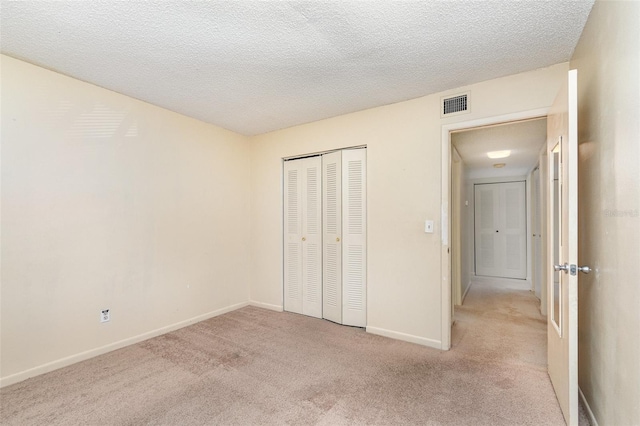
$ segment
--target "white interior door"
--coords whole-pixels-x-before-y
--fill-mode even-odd
[[[317,156],[301,160],[303,164],[303,190],[302,194],[303,208],[303,214],[302,227],[303,231],[302,244],[303,295],[303,314],[314,317],[322,318],[322,169],[321,158]]]
[[[338,151],[322,155],[323,179],[323,308],[323,318],[342,324],[342,199],[342,152]]]
[[[582,268],[577,265],[577,91],[577,70],[571,70],[550,111],[548,118],[548,163],[549,167],[548,218],[549,264],[556,266],[549,268],[548,289],[549,311],[548,332],[548,371],[566,422],[570,425],[578,425],[577,333],[577,323],[578,309],[577,298],[578,272],[589,272],[588,268]]]
[[[476,275],[521,279],[525,279],[527,274],[526,243],[526,189],[524,181],[518,181],[475,185],[475,247]]]
[[[361,149],[343,150],[342,156],[343,231],[342,246],[343,284],[342,294],[343,302],[343,324],[362,327],[366,326],[366,294],[367,272],[367,256],[366,177],[366,149]]]
[[[497,187],[493,184],[486,185],[474,185],[474,192],[475,208],[474,212],[475,228],[475,269],[477,275],[494,276],[500,276],[501,270],[498,259],[498,235],[497,231],[498,223],[497,213],[499,208],[498,203],[498,194]]]
[[[286,161],[284,165],[284,227],[285,231],[284,244],[284,310],[302,314],[302,209],[301,205],[302,181],[301,175],[302,171],[301,163],[294,161]]]
[[[284,253],[284,310],[321,318],[322,314],[322,236],[321,161],[320,156],[284,162],[284,224],[285,230]]]

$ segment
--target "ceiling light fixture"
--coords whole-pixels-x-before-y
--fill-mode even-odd
[[[489,152],[488,151],[487,156],[492,159],[505,158],[510,156],[510,150],[502,150],[500,151],[495,151]]]
[[[507,164],[505,163],[497,163],[492,166],[495,168],[502,168]]]

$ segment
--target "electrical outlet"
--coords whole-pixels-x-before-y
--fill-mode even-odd
[[[102,323],[110,321],[110,310],[108,309],[103,309],[105,310],[101,310],[100,317],[100,322]]]
[[[434,221],[430,220],[426,220],[425,223],[425,233],[433,233],[434,231]]]

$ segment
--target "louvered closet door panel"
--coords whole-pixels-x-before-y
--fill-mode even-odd
[[[366,149],[355,149],[342,151],[342,192],[343,208],[342,241],[343,293],[343,324],[362,327],[366,326],[366,267],[367,263],[366,240]]]
[[[501,185],[501,195],[500,200],[502,204],[500,210],[503,215],[501,218],[503,232],[504,244],[501,248],[504,252],[503,258],[505,259],[504,270],[504,276],[512,278],[525,279],[527,272],[526,221],[526,187],[524,181],[506,183]]]
[[[498,231],[499,223],[499,184],[474,184],[475,192],[475,265],[477,275],[488,276],[499,276],[502,268],[500,260],[498,256],[500,241],[499,242],[500,235]]]
[[[320,156],[297,160],[302,162],[302,202],[303,206],[302,225],[302,263],[303,285],[303,306],[302,313],[312,317],[322,318],[322,161]]]
[[[303,280],[302,267],[302,203],[302,170],[301,163],[297,161],[286,161],[284,165],[284,268],[284,310],[289,312],[302,313]]]
[[[322,156],[323,178],[323,318],[342,324],[342,210],[342,152],[333,152]]]

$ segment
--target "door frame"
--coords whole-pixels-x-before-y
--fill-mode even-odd
[[[530,119],[547,117],[549,107],[531,110],[482,118],[442,125],[441,130],[441,231],[441,275],[442,279],[441,286],[441,350],[449,350],[451,346],[452,299],[451,282],[451,255],[450,251],[451,231],[451,216],[450,212],[451,200],[451,132],[455,131]]]

